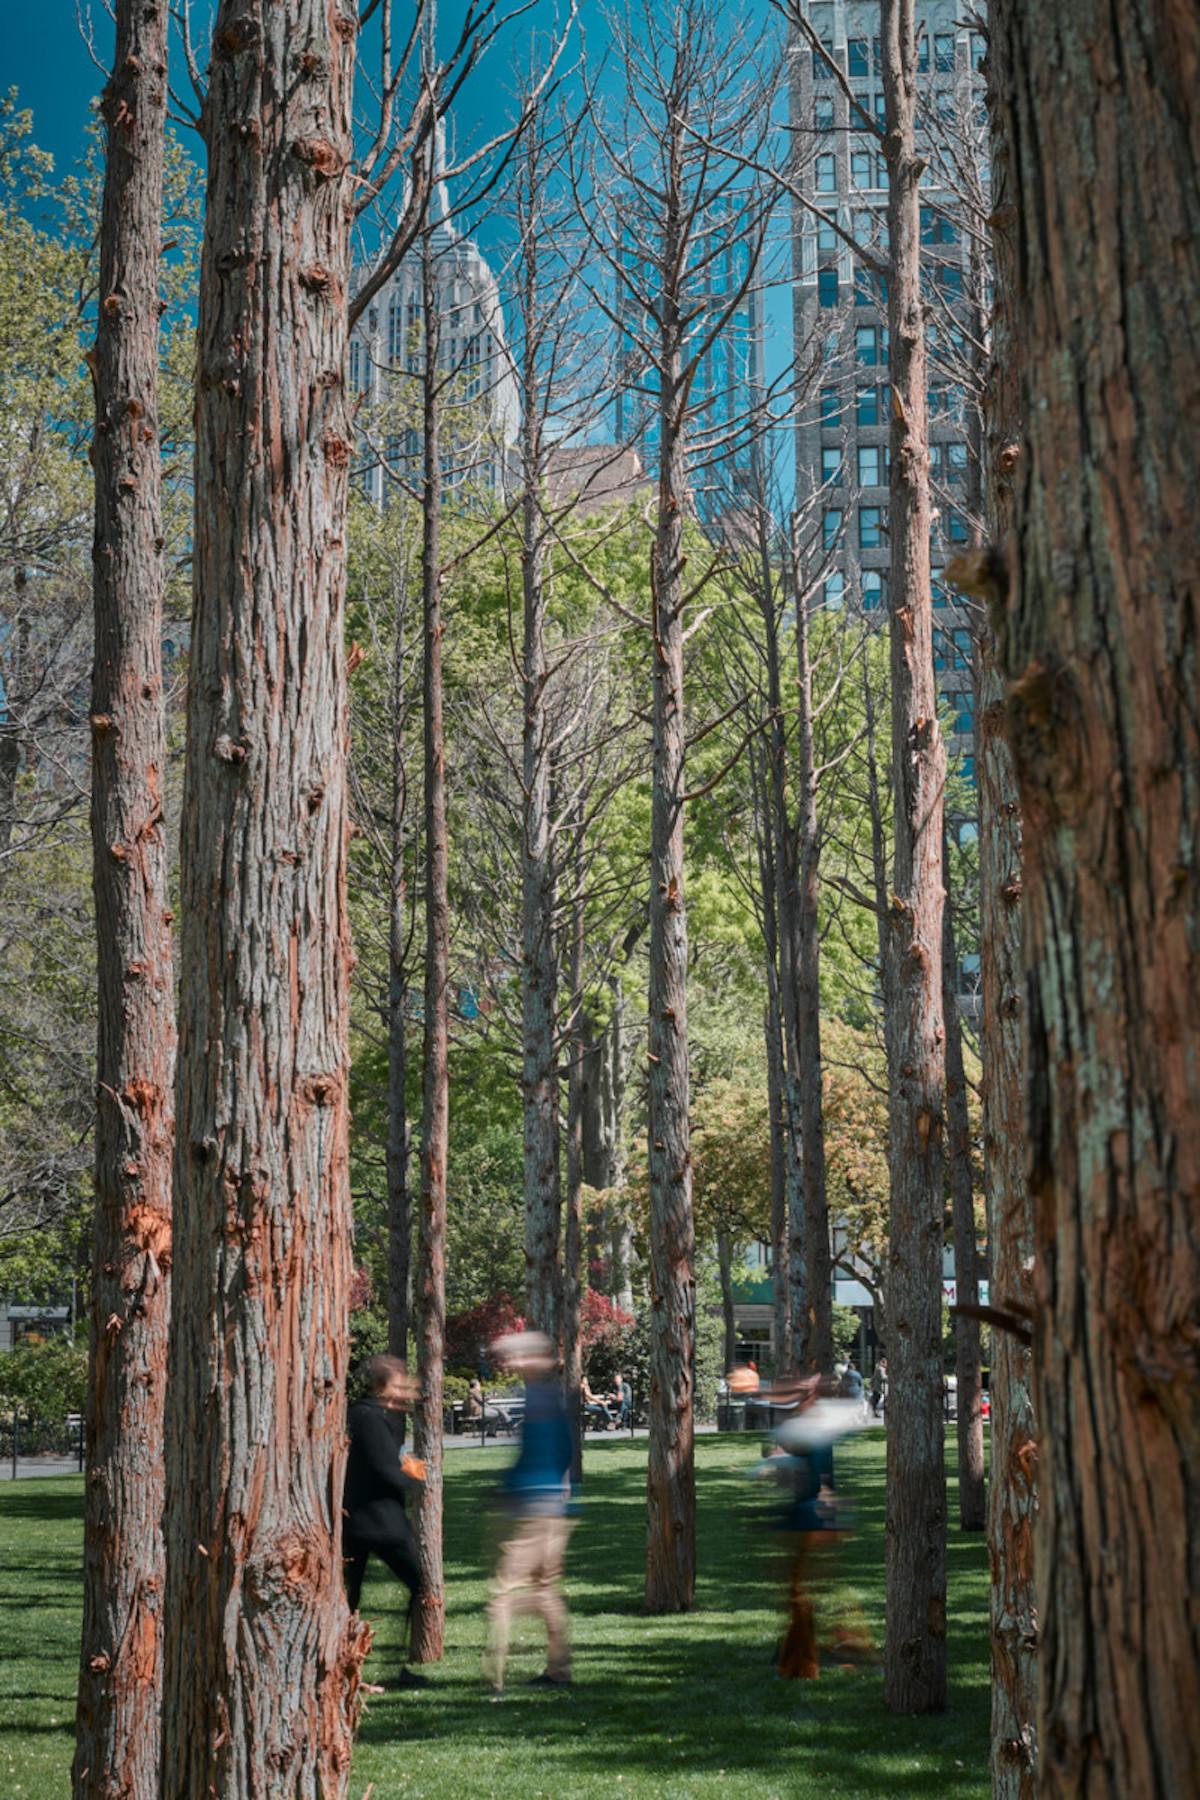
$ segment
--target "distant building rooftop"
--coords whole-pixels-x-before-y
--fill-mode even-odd
[[[546,484],[548,502],[555,507],[577,498],[579,511],[590,514],[615,505],[625,506],[648,496],[652,489],[642,459],[635,449],[606,444],[555,447],[548,452]]]

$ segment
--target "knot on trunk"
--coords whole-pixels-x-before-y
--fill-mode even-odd
[[[216,41],[218,52],[222,55],[230,58],[245,52],[257,42],[259,35],[259,27],[257,21],[250,17],[244,17],[233,22],[218,33]]]
[[[218,759],[231,764],[241,764],[247,759],[248,748],[245,744],[235,741],[225,733],[216,739],[213,746],[213,753]]]
[[[323,449],[327,463],[333,468],[343,468],[349,465],[351,454],[351,444],[338,434],[330,432],[323,439]]]
[[[324,264],[316,263],[300,270],[300,282],[305,289],[312,293],[327,297],[336,293],[337,287],[333,274]]]
[[[297,139],[293,147],[294,155],[320,180],[334,179],[346,169],[346,157],[327,138],[318,138]]]
[[[340,1095],[342,1087],[341,1077],[333,1073],[324,1073],[306,1077],[298,1084],[296,1092],[299,1099],[307,1104],[323,1107],[335,1105]]]

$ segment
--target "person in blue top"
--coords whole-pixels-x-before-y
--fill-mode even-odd
[[[538,1613],[544,1622],[547,1638],[547,1666],[532,1684],[563,1689],[571,1684],[567,1605],[561,1587],[563,1563],[572,1526],[570,1469],[573,1451],[567,1409],[550,1340],[539,1332],[509,1333],[492,1346],[493,1355],[525,1380],[526,1394],[519,1455],[504,1477],[502,1496],[508,1522],[493,1581],[488,1608],[488,1645],[484,1659],[484,1676],[494,1693],[502,1692],[512,1619],[520,1613]]]

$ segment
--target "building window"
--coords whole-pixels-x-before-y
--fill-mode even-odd
[[[855,332],[856,360],[860,367],[874,367],[879,363],[879,329],[874,326],[857,326]]]
[[[832,387],[823,387],[820,391],[820,422],[825,429],[835,427],[840,423],[842,415],[841,399],[839,389]]]
[[[953,73],[955,60],[955,45],[953,33],[934,33],[934,61],[935,71],[939,73]]]
[[[930,45],[928,33],[922,33],[918,39],[917,46],[917,67],[918,73],[927,74],[930,69]]]
[[[961,265],[954,263],[934,263],[931,267],[931,276],[933,284],[947,299],[953,300],[961,297],[963,289],[962,270]]]
[[[821,452],[822,464],[822,480],[827,483],[839,484],[843,479],[843,459],[840,447],[824,447]]]
[[[817,236],[817,247],[818,255],[831,254],[837,251],[839,240],[833,224],[822,218],[818,221]]]
[[[924,204],[920,209],[920,236],[922,244],[946,244],[953,245],[959,243],[959,232],[954,222],[938,209]]]
[[[818,193],[836,193],[836,157],[831,153],[825,153],[817,156],[815,164],[816,180],[816,189]]]
[[[939,89],[935,95],[935,107],[938,123],[947,128],[952,128],[956,125],[957,114],[956,103],[954,93],[947,89]],[[986,112],[983,120],[986,122]]]
[[[824,550],[829,551],[835,548],[840,538],[844,514],[840,508],[826,508],[823,513],[822,528],[822,540]]]
[[[819,47],[812,50],[812,72],[814,81],[826,81],[831,79],[831,64],[833,57],[833,44],[831,39],[821,38]]]
[[[855,272],[855,305],[871,305],[886,309],[887,301],[887,282],[885,277],[876,275],[871,271],[859,268]]]
[[[827,131],[832,129],[834,124],[834,103],[832,97],[818,97],[815,102],[815,111],[814,116],[815,128],[819,131]]]
[[[967,671],[971,665],[972,645],[970,629],[959,626],[950,631],[935,626],[933,634],[934,666],[940,673],[948,669]]]
[[[950,731],[959,735],[968,735],[974,733],[974,697],[971,689],[958,689],[945,692],[945,700],[951,710]]]
[[[858,191],[870,191],[887,188],[887,171],[885,157],[874,152],[860,151],[851,154],[851,187]]]
[[[931,596],[933,608],[944,609],[948,603],[948,595],[943,580],[943,569],[939,566],[931,566]]]
[[[965,543],[969,541],[969,532],[968,523],[964,515],[953,509],[949,509],[945,516],[945,535],[950,543]]]
[[[882,509],[876,506],[864,506],[859,508],[858,527],[859,549],[871,549],[881,547],[883,540]]]
[[[961,482],[965,481],[968,467],[969,448],[966,442],[956,441],[946,444],[947,474],[948,481]]]
[[[819,305],[823,308],[837,307],[838,299],[838,276],[836,267],[821,267],[818,272],[818,293]]]
[[[862,598],[863,610],[868,611],[880,610],[885,606],[886,594],[886,579],[883,571],[876,569],[864,569],[861,576]]]
[[[970,61],[972,69],[977,71],[982,68],[986,53],[986,39],[983,33],[978,31],[970,31],[969,38]]]
[[[886,129],[886,96],[882,91],[876,91],[874,98],[874,110],[876,123],[882,131]]]
[[[853,38],[848,40],[848,73],[851,79],[866,79],[869,74],[869,44],[867,38]]]
[[[824,582],[823,599],[826,610],[836,611],[841,610],[844,604],[845,576],[841,571],[832,571]]]
[[[861,427],[874,427],[881,423],[881,412],[879,395],[880,391],[876,386],[862,386],[856,390],[856,424]]]
[[[883,474],[883,466],[882,445],[860,445],[857,452],[858,472],[858,481],[861,486],[878,486],[882,484]]]

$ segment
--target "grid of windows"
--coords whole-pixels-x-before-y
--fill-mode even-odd
[[[842,403],[839,389],[832,387],[823,387],[820,391],[820,418],[822,426],[827,428],[836,426],[842,418]]]
[[[970,629],[963,627],[948,629],[935,626],[933,634],[934,667],[936,671],[943,672],[949,669],[960,671],[968,670],[971,665],[972,646]]]
[[[815,176],[817,193],[832,194],[837,192],[836,169],[836,156],[832,153],[822,153],[815,158]]]
[[[889,184],[886,160],[882,154],[872,151],[856,151],[851,154],[851,188],[857,191],[885,190]]]
[[[873,549],[881,547],[884,540],[883,509],[877,506],[861,506],[858,515],[858,540],[860,549]]]

